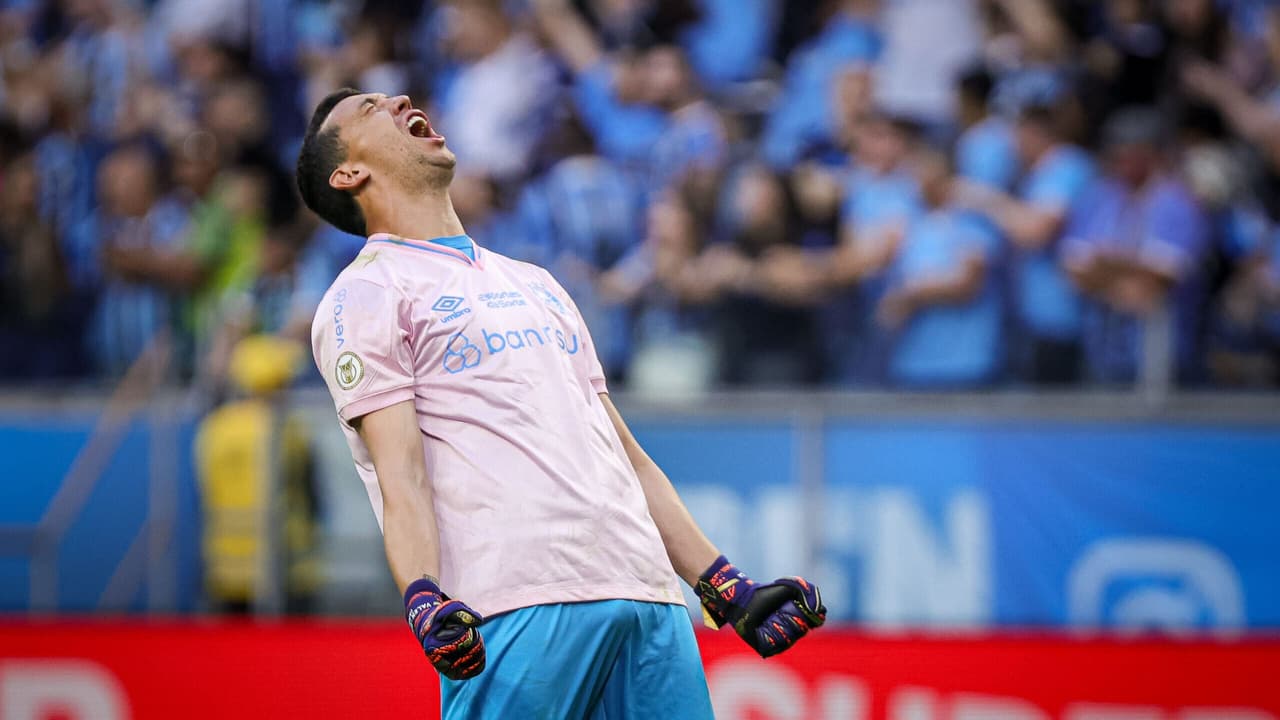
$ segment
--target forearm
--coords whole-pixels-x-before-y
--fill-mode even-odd
[[[700,530],[667,477],[638,444],[606,393],[600,393],[599,399],[606,410],[640,482],[650,514],[658,529],[670,560],[677,574],[698,593],[704,616],[711,627],[718,628],[728,625],[764,658],[782,652],[825,621],[826,610],[817,587],[799,577],[783,578],[763,585],[755,582],[729,562]]]
[[[925,278],[907,285],[902,291],[908,294],[913,307],[919,307],[935,305],[962,304],[970,301],[975,297],[982,287],[984,268],[980,261],[970,260],[966,264],[962,272]]]
[[[1039,250],[1048,245],[1062,226],[1062,213],[1053,212],[1024,202],[998,189],[969,183],[964,192],[963,203],[986,215],[1019,247],[1026,250]]]
[[[677,574],[691,586],[696,586],[698,579],[721,553],[703,533],[681,500],[667,476],[643,450],[628,429],[606,393],[599,395],[621,440],[629,461],[635,470],[645,497],[648,508],[658,530],[669,558]]]
[[[384,505],[384,546],[389,567],[399,590],[403,593],[410,583],[425,576],[435,579],[439,576],[440,560],[438,531],[432,504],[428,498],[421,501],[388,506]]]
[[[1066,45],[1066,31],[1054,11],[1051,5],[1043,0],[998,0],[998,4],[1002,8],[1019,35],[1028,43],[1031,52],[1038,60],[1054,60],[1063,56]]]
[[[534,3],[535,17],[543,37],[570,69],[575,73],[582,73],[600,61],[603,56],[603,51],[591,29],[573,7],[561,0],[542,0]]]
[[[842,230],[842,243],[832,251],[828,260],[819,263],[817,275],[826,289],[840,289],[859,282],[866,278],[882,271],[893,261],[903,233],[903,226],[899,223],[889,223],[873,230],[860,232],[851,228]]]
[[[1278,126],[1273,115],[1265,105],[1255,100],[1246,92],[1233,83],[1220,84],[1211,99],[1233,127],[1250,142],[1265,143],[1274,132]]]
[[[374,464],[382,497],[384,546],[392,575],[402,592],[414,581],[425,576],[438,577],[440,564],[439,533],[434,510],[433,489],[425,468],[420,432],[417,425],[413,400],[407,400],[367,414],[353,423],[369,451]]]
[[[648,507],[661,536],[669,558],[677,574],[691,586],[695,586],[699,577],[721,553],[701,530],[686,508],[664,472],[645,454],[642,458],[632,460],[647,502]]]

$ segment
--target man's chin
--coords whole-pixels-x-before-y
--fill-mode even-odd
[[[429,158],[430,164],[449,169],[453,169],[456,165],[457,160],[455,154],[446,147],[436,153],[432,153]]]

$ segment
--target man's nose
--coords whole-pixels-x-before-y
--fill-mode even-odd
[[[411,101],[407,95],[402,95],[391,97],[386,100],[386,106],[393,115],[398,115],[406,111],[411,108]]]

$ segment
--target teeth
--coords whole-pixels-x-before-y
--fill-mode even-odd
[[[407,127],[411,134],[421,137],[425,136],[427,133],[427,122],[422,116],[415,116],[408,122]]]

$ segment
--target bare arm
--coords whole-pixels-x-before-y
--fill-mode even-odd
[[[427,576],[434,579],[438,574],[440,561],[438,530],[435,517],[431,485],[425,469],[421,436],[412,399],[367,414],[353,423],[369,451],[374,464],[383,500],[383,529],[385,550],[392,574],[402,594],[412,581]]]
[[[876,311],[877,319],[887,327],[899,327],[920,310],[931,306],[960,304],[968,302],[979,294],[984,282],[986,266],[985,260],[978,253],[966,257],[959,271],[919,280],[888,292],[882,299]]]
[[[533,4],[535,20],[545,40],[574,73],[582,73],[592,67],[603,58],[604,52],[590,27],[567,0],[536,0]]]
[[[1044,249],[1061,230],[1065,222],[1065,212],[1045,208],[1021,201],[997,189],[975,183],[962,181],[956,184],[956,199],[959,203],[984,213],[1021,249],[1032,251]]]
[[[1058,60],[1065,56],[1067,32],[1054,11],[1052,5],[1044,0],[996,0],[995,4],[1002,9],[1020,37],[1025,41],[1028,54],[1039,60],[1048,61]]]
[[[104,251],[104,259],[108,266],[123,277],[132,280],[154,282],[175,290],[189,290],[199,287],[207,278],[207,269],[199,259],[188,253],[161,251],[154,249],[135,249],[111,247]]]
[[[1226,71],[1208,63],[1198,62],[1188,64],[1182,75],[1183,84],[1190,92],[1214,105],[1227,119],[1234,129],[1248,141],[1257,145],[1269,162],[1276,167],[1280,167],[1280,120],[1265,103],[1255,99]]]
[[[651,514],[657,526],[671,562],[678,575],[691,586],[696,587],[699,577],[719,558],[720,552],[703,533],[687,510],[668,478],[638,443],[606,393],[599,396],[621,440],[628,457],[638,476]]]

